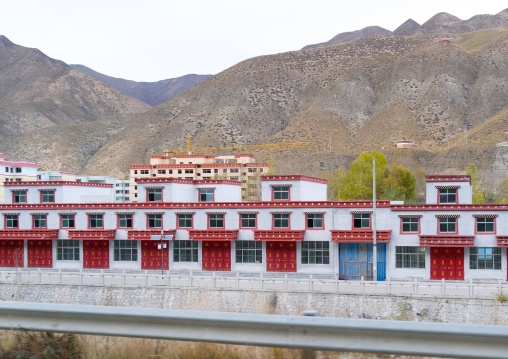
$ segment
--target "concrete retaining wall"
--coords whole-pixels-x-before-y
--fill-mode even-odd
[[[0,300],[13,301],[92,305],[120,306],[196,310],[291,315],[301,315],[304,310],[317,310],[320,316],[351,318],[385,319],[483,324],[508,324],[508,302],[503,303],[496,299],[471,299],[431,298],[373,295],[348,295],[332,293],[307,293],[235,290],[218,290],[194,288],[147,288],[72,286],[44,285],[0,284]]]

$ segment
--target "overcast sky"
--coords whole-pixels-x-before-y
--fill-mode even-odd
[[[327,41],[338,33],[360,29],[367,26],[376,25],[392,31],[410,17],[421,24],[438,12],[447,12],[465,20],[476,14],[495,14],[508,7],[507,0],[470,1],[466,0],[348,0],[253,0],[249,1],[235,0],[104,0],[73,1],[69,0],[2,0],[0,7],[0,33],[19,45],[37,48],[49,56],[71,64],[82,64],[107,75],[138,81],[155,81],[190,74],[215,74],[241,61],[252,57],[300,49],[305,45]]]

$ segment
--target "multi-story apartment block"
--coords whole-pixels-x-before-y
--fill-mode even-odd
[[[5,160],[7,156],[1,153],[0,154],[0,203],[2,203],[6,200],[5,196],[10,194],[9,193],[5,194],[4,185],[5,181],[6,182],[35,181],[37,178],[37,168],[39,167],[37,164],[25,162],[11,162]]]
[[[251,202],[241,201],[241,182],[219,179],[138,178],[138,203],[113,203],[114,187],[110,184],[59,181],[9,182],[4,185],[11,195],[0,207],[0,267],[30,267],[194,270],[263,272],[270,271],[312,273],[334,273],[342,280],[373,279],[374,220],[377,254],[377,280],[391,278],[422,278],[442,280],[487,279],[506,280],[508,271],[507,260],[508,234],[508,204],[472,204],[471,180],[469,176],[427,176],[427,200],[425,204],[405,204],[377,201],[375,210],[372,201],[326,201],[327,180],[305,176],[262,176],[261,201]],[[154,236],[167,236],[166,247],[158,248],[159,240],[153,240]]]
[[[249,184],[249,178],[253,178],[267,173],[269,166],[265,163],[258,163],[252,154],[243,154],[224,156],[196,154],[191,155],[157,156],[150,156],[150,165],[134,165],[130,166],[130,200],[134,202],[138,200],[137,197],[138,193],[137,182],[140,179],[155,178],[173,178],[193,180],[224,179],[241,182],[242,198],[248,198],[248,186],[257,186],[258,184]]]

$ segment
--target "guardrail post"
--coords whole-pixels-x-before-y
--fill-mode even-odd
[[[193,285],[193,271],[190,271],[189,280],[189,287],[192,287]]]
[[[441,287],[441,295],[444,296],[445,294],[445,280],[443,277]]]
[[[18,267],[16,268],[17,274],[16,276],[17,278],[16,282],[19,284],[20,282],[20,268]]]
[[[335,292],[338,292],[339,282],[339,275],[337,274],[335,278]]]
[[[144,274],[145,278],[145,287],[148,287],[148,274],[146,269]]]
[[[284,278],[284,290],[287,290],[288,278],[287,273],[285,273]]]
[[[41,273],[40,268],[37,268],[37,279],[39,284],[41,284]],[[29,282],[30,284],[30,281]]]
[[[414,278],[414,291],[413,293],[415,296],[418,295],[418,287],[417,278]]]
[[[364,293],[364,287],[365,283],[364,280],[364,276],[361,276],[361,293]]]
[[[101,269],[101,284],[103,287],[105,282],[104,279],[104,271],[105,270]]]
[[[260,289],[263,290],[263,273],[260,273]]]
[[[125,286],[126,284],[126,276],[125,269],[123,269],[122,272],[122,285]]]
[[[212,283],[214,290],[216,287],[216,272],[214,271],[212,275]]]
[[[239,272],[236,272],[235,284],[235,288],[238,289],[239,289]]]
[[[391,281],[390,277],[387,277],[387,294],[391,295]]]
[[[59,280],[59,284],[62,284],[62,271],[60,267],[58,270]]]
[[[471,278],[469,281],[469,297],[473,297],[473,281]]]
[[[313,289],[312,276],[311,274],[309,277],[309,291],[313,292],[312,291]]]
[[[502,282],[499,278],[498,283],[498,294],[500,295],[502,291],[502,286],[501,282]]]
[[[83,285],[83,270],[84,269],[80,268],[79,279],[79,284],[82,285]]]
[[[305,359],[315,359],[316,357],[316,351],[312,349],[303,349],[302,352],[302,358]],[[317,311],[313,310],[308,310],[303,312],[303,316],[316,316],[318,315]]]

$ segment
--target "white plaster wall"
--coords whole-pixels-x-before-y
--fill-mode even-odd
[[[316,182],[305,181],[301,181],[298,195],[299,199],[293,199],[291,200],[310,201],[327,201],[327,184],[320,183]]]
[[[460,181],[455,182],[426,182],[426,204],[438,204],[438,188],[435,186],[460,186],[457,191],[458,197],[458,204],[472,204],[472,191],[471,184],[466,181]]]

